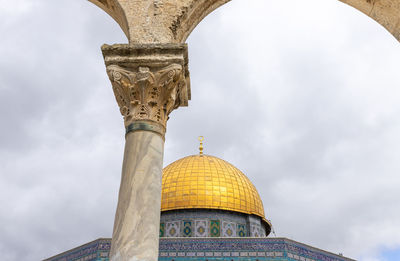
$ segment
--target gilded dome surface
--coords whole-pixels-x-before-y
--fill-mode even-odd
[[[265,217],[263,205],[259,195],[256,189],[249,179],[238,169],[231,164],[219,158],[207,155],[194,155],[183,158],[172,163],[164,168],[162,180],[162,198],[161,211],[185,209],[218,209],[244,213],[259,216],[270,227],[269,223]]]

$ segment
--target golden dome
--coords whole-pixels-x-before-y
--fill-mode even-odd
[[[249,179],[238,169],[229,163],[221,159],[207,155],[193,155],[178,160],[165,167],[163,171],[162,184],[162,196],[161,211],[185,209],[219,209],[255,215],[260,217],[266,226],[268,235],[271,226],[265,217],[263,205],[259,195],[256,189]]]

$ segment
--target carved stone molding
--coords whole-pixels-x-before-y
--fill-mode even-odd
[[[154,131],[164,134],[168,117],[171,112],[181,106],[187,106],[190,98],[190,84],[189,75],[187,67],[187,47],[183,44],[170,44],[166,45],[116,45],[110,46],[106,45],[102,47],[108,74],[111,81],[114,93],[122,115],[123,115],[127,131],[141,130],[141,125],[144,130],[158,130],[163,129],[164,131]],[[149,124],[159,124],[163,128],[145,127]],[[140,120],[140,124],[132,125],[139,122]]]

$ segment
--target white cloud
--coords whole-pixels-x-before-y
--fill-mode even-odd
[[[2,7],[0,10],[0,14],[3,14],[9,16],[7,17],[15,16],[19,16],[31,11],[35,3],[34,1],[26,0],[16,0],[10,1],[4,0],[0,0],[0,6]]]

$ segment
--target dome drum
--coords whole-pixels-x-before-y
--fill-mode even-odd
[[[185,210],[175,210],[162,212],[160,226],[160,237],[265,237],[268,228],[265,227],[260,217],[236,212],[221,210],[197,209],[189,209]]]

